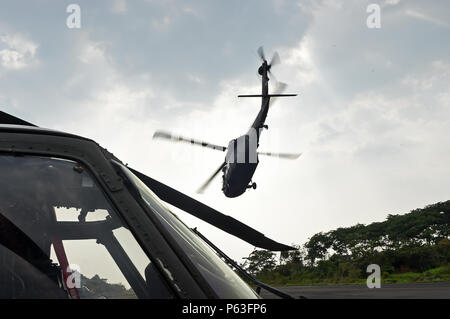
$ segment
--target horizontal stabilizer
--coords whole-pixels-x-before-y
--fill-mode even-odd
[[[0,124],[18,125],[31,126],[36,127],[36,125],[32,124],[21,119],[4,112],[0,111]]]
[[[297,96],[297,94],[271,94],[265,95],[258,94],[254,95],[238,95],[238,97],[288,97]]]
[[[245,241],[257,247],[274,251],[281,251],[294,250],[295,248],[276,242],[266,237],[261,233],[237,220],[218,211],[180,192],[135,170],[128,167],[136,176],[162,200],[200,219],[220,229]]]

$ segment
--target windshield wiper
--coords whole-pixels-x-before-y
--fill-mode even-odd
[[[279,290],[264,283],[259,281],[256,279],[244,269],[236,262],[228,256],[210,241],[197,230],[197,228],[192,228],[192,231],[200,237],[204,241],[215,251],[230,265],[236,269],[241,275],[251,282],[257,286],[256,291],[259,295],[261,288],[266,290],[273,294],[285,299],[295,299],[294,297]],[[302,296],[301,298],[306,298]]]

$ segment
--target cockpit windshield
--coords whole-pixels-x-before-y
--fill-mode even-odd
[[[159,198],[136,176],[127,168],[123,165],[119,164],[128,178],[134,185],[137,189],[142,199],[145,203],[173,236],[177,242],[185,252],[209,284],[220,298],[258,298],[256,294],[227,264],[216,254],[212,248],[208,245],[163,204]]]
[[[20,156],[0,155],[0,298],[167,298],[171,296],[170,290],[165,287],[162,279],[157,276],[150,276],[154,267],[146,253],[142,249],[123,220],[113,207],[88,169],[80,163],[66,159],[34,156]]]

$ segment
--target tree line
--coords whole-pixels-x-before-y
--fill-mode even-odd
[[[326,232],[321,232],[314,235],[303,245],[293,245],[298,249],[281,253],[278,258],[275,253],[265,250],[256,250],[247,257],[242,265],[246,270],[261,280],[283,284],[293,282],[315,283],[324,282],[354,282],[367,277],[366,269],[369,264],[379,264],[384,275],[403,273],[422,273],[434,268],[443,267],[450,277],[450,201],[446,201],[427,206],[402,215],[388,215],[385,221],[372,223],[367,225],[359,224],[349,227],[342,227]]]

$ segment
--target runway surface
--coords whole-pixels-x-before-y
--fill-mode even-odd
[[[365,285],[342,285],[320,286],[297,286],[275,287],[291,295],[296,298],[303,296],[310,299],[450,299],[450,282],[437,282],[435,283],[419,283],[397,284],[381,284],[381,288],[376,288],[370,289]],[[261,290],[261,296],[264,298],[280,298],[264,290]]]

